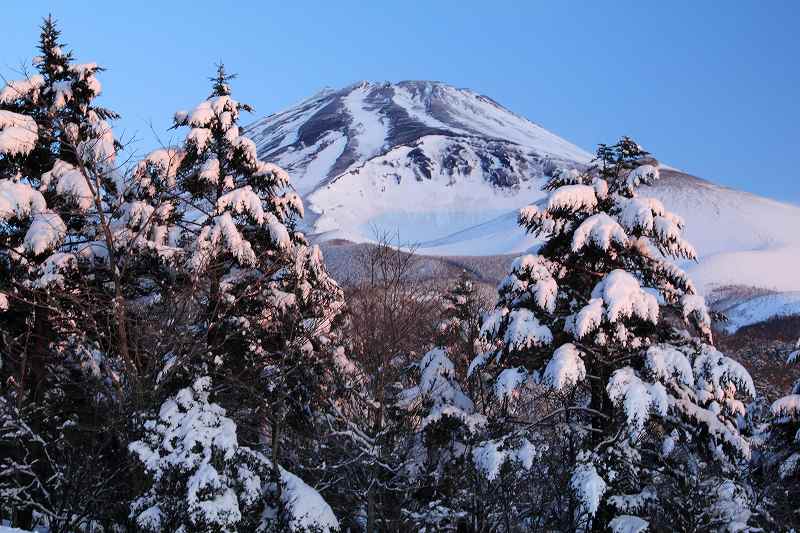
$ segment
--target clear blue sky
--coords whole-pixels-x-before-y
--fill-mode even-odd
[[[3,31],[0,35],[0,72],[5,76],[33,55],[40,19],[50,11],[59,19],[65,38],[81,61],[97,61],[110,69],[102,76],[105,104],[124,114],[118,129],[138,138],[138,150],[143,153],[157,144],[149,123],[164,138],[173,111],[194,105],[210,92],[206,80],[220,59],[241,76],[234,84],[235,96],[256,106],[255,118],[278,111],[326,86],[339,87],[360,80],[434,79],[478,91],[587,149],[627,133],[671,165],[722,184],[800,203],[800,90],[800,2],[796,0],[746,1],[697,0],[691,1],[464,1],[293,1],[179,2],[174,0],[122,2],[8,0],[3,7]]]

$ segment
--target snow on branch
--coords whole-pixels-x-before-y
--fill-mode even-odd
[[[605,494],[607,487],[605,480],[599,475],[594,465],[590,463],[580,463],[575,469],[572,475],[570,484],[572,488],[582,505],[583,509],[590,517],[596,514],[603,496]]]
[[[586,369],[580,352],[572,343],[566,343],[557,349],[548,363],[543,374],[543,381],[557,390],[562,390],[579,382],[586,378]]]
[[[609,322],[615,322],[622,318],[637,318],[654,323],[658,321],[659,309],[658,302],[655,296],[643,290],[635,277],[626,271],[618,269],[611,272],[600,282],[596,285],[592,292],[592,298],[602,298],[606,310],[605,315]]]
[[[20,100],[32,100],[36,98],[40,90],[44,86],[45,81],[43,76],[37,74],[21,80],[9,80],[0,92],[0,104],[10,104]]]
[[[652,346],[647,350],[645,358],[645,367],[652,373],[653,377],[665,383],[669,383],[673,382],[692,387],[694,386],[694,378],[692,366],[685,354],[674,347],[666,344],[662,345]]]
[[[38,128],[34,119],[28,116],[15,113],[10,111],[0,110],[0,154],[5,154],[11,156],[22,155],[26,155],[32,151],[35,146],[38,139]]]
[[[509,348],[513,350],[524,350],[534,347],[538,347],[550,344],[553,338],[551,330],[546,326],[540,323],[536,316],[530,310],[522,308],[517,310],[512,311],[509,315],[509,321],[505,336],[505,341]]]
[[[611,217],[605,213],[599,213],[589,217],[580,224],[573,234],[572,247],[572,252],[578,252],[587,245],[591,245],[600,250],[607,251],[611,246],[614,243],[622,247],[628,246],[628,238],[622,227]]]
[[[528,254],[518,257],[513,261],[510,274],[499,284],[498,291],[507,292],[509,299],[522,302],[532,297],[533,303],[540,309],[551,314],[555,309],[558,293],[558,285],[550,270],[548,261],[539,255]]]
[[[662,384],[658,383],[651,384],[643,381],[631,367],[624,367],[615,371],[609,380],[606,390],[609,397],[615,405],[622,407],[625,413],[630,434],[633,438],[641,431],[649,418],[652,411],[662,416],[666,416],[669,403],[666,390]]]
[[[594,187],[587,185],[565,185],[557,189],[551,193],[547,200],[546,207],[548,212],[565,211],[569,212],[582,211],[589,211],[597,206],[597,196]]]
[[[643,185],[649,185],[660,179],[660,173],[658,168],[648,164],[639,166],[630,172],[629,172],[624,181],[624,190],[630,193],[640,186]]]

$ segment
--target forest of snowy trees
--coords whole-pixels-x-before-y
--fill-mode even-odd
[[[639,195],[639,187],[660,178],[647,153],[629,138],[599,147],[593,165],[583,172],[554,168],[546,186],[548,199],[520,210],[519,228],[544,240],[541,249],[515,259],[507,276],[490,295],[465,273],[456,279],[418,275],[414,256],[382,242],[361,249],[354,278],[338,284],[328,272],[321,251],[297,229],[304,207],[286,171],[260,158],[239,125],[249,106],[234,99],[231,76],[219,65],[207,99],[173,117],[183,141],[134,159],[113,133],[114,111],[96,105],[103,67],[75,61],[51,18],[47,18],[30,72],[0,88],[0,531],[97,532],[361,532],[420,531],[496,532],[791,531],[800,527],[800,384],[772,403],[759,395],[746,368],[715,348],[707,304],[676,260],[693,260],[697,252],[682,236],[683,221],[656,199]],[[785,356],[800,365],[800,350]]]

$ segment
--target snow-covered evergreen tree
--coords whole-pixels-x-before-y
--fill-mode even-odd
[[[54,287],[63,293],[74,293],[87,287],[87,276],[79,280],[78,271],[93,273],[93,289],[103,293],[104,283],[113,277],[114,268],[109,268],[109,240],[103,229],[121,182],[115,163],[117,146],[107,120],[117,117],[114,113],[93,103],[102,90],[96,75],[101,69],[95,63],[77,64],[72,61],[72,54],[64,50],[54,21],[49,17],[43,22],[39,45],[40,55],[34,61],[38,73],[21,80],[7,82],[0,95],[1,134],[4,140],[0,149],[0,187],[2,200],[0,237],[6,294],[10,316],[14,316],[16,300],[21,314],[31,313],[34,299],[45,297],[45,290]]]
[[[474,444],[480,442],[487,422],[473,399],[475,381],[466,381],[466,370],[475,353],[474,345],[479,336],[482,316],[487,308],[475,284],[464,271],[442,296],[443,302],[442,317],[435,335],[437,345],[412,366],[413,385],[403,390],[395,401],[405,415],[402,427],[408,434],[400,440],[406,483],[413,488],[413,496],[404,509],[404,523],[421,531],[455,531],[481,523],[482,511],[491,507],[488,501],[482,501],[480,510],[474,504],[483,497],[486,483],[482,474],[473,462]]]
[[[413,477],[429,477],[433,487],[433,494],[443,491],[452,493],[438,496],[450,497],[455,488],[453,484],[452,471],[461,469],[456,466],[464,461],[473,433],[482,429],[486,422],[486,418],[476,412],[474,403],[463,391],[457,379],[454,365],[445,349],[437,346],[424,355],[418,364],[419,376],[418,384],[403,391],[398,401],[399,405],[410,412],[416,418],[412,428],[416,435],[412,439],[408,467]]]
[[[117,118],[114,113],[95,104],[94,99],[101,94],[101,85],[95,75],[103,69],[93,63],[77,64],[59,41],[60,34],[52,18],[47,17],[42,26],[39,47],[40,55],[34,61],[37,73],[21,80],[8,81],[0,93],[0,109],[4,118],[0,121],[0,178],[19,185],[14,193],[22,195],[22,185],[41,192],[47,204],[35,207],[33,215],[44,209],[40,217],[28,216],[28,225],[4,228],[10,253],[17,263],[34,260],[62,245],[69,246],[69,251],[87,257],[94,252],[85,239],[96,237],[94,225],[103,196],[116,194],[118,176],[114,169],[117,145],[107,120]],[[5,196],[14,197],[10,185],[6,184]]]
[[[300,197],[290,189],[288,175],[277,166],[260,160],[251,139],[240,135],[239,114],[251,108],[230,97],[229,77],[221,65],[213,81],[213,94],[192,111],[176,113],[175,125],[190,127],[184,146],[179,151],[175,180],[179,200],[175,220],[176,232],[164,234],[184,249],[184,262],[203,310],[196,325],[205,336],[206,346],[200,360],[191,363],[205,373],[219,373],[259,385],[273,406],[282,405],[295,414],[294,421],[308,420],[309,403],[319,398],[314,386],[324,375],[324,357],[329,356],[336,333],[336,321],[342,306],[343,292],[327,273],[320,249],[308,245],[303,235],[294,228],[296,217],[304,215]],[[244,387],[242,401],[252,403],[252,391]],[[283,421],[289,412],[272,414]],[[172,165],[160,165],[169,171]]]
[[[727,465],[750,455],[749,442],[739,434],[737,419],[745,413],[742,399],[755,395],[752,379],[742,366],[713,348],[707,307],[689,278],[672,260],[695,259],[695,251],[682,236],[683,221],[656,199],[638,195],[638,189],[659,179],[659,169],[645,160],[647,154],[634,142],[625,137],[613,146],[600,145],[594,165],[585,172],[570,170],[556,172],[545,187],[550,193],[546,200],[521,210],[519,224],[544,241],[537,254],[519,257],[499,289],[499,303],[483,324],[485,349],[473,362],[469,371],[492,381],[497,401],[495,420],[513,434],[561,417],[574,439],[572,483],[579,507],[575,528],[602,530],[620,516],[635,515],[644,522],[653,509],[668,502],[648,501],[644,495],[663,479],[664,463],[678,476],[699,476],[700,466],[714,461]],[[525,413],[525,425],[520,424],[502,400],[523,390],[527,384],[544,386],[552,391],[560,405],[551,413]]]
[[[281,477],[281,465],[304,475],[314,448],[321,445],[315,438],[324,408],[336,396],[333,359],[340,353],[338,323],[343,304],[343,292],[328,274],[319,247],[310,246],[295,226],[295,219],[303,215],[302,201],[290,188],[288,174],[276,166],[258,159],[254,142],[240,133],[239,114],[251,108],[232,99],[229,83],[232,78],[219,65],[211,96],[189,112],[178,112],[175,117],[175,127],[189,127],[185,142],[180,147],[157,150],[142,161],[134,174],[134,184],[128,196],[129,216],[120,218],[122,232],[138,241],[137,249],[174,269],[170,283],[162,283],[154,300],[171,308],[188,308],[184,322],[172,321],[181,343],[166,344],[157,380],[159,394],[185,390],[205,375],[226,392],[215,399],[233,423],[231,430],[240,442],[268,454],[272,483]],[[151,224],[143,230],[138,223],[146,216]],[[153,490],[157,493],[166,487],[155,484]],[[282,489],[279,483],[275,491],[279,500]]]
[[[300,197],[290,189],[288,175],[275,165],[259,160],[254,143],[248,138],[240,135],[239,114],[251,108],[230,97],[229,77],[221,65],[214,80],[212,95],[193,110],[176,114],[175,127],[190,127],[184,146],[178,151],[150,155],[149,161],[175,178],[179,201],[174,204],[180,215],[174,216],[175,232],[163,231],[161,237],[184,248],[186,266],[203,293],[202,302],[205,307],[203,323],[209,350],[205,363],[215,367],[226,363],[231,369],[246,363],[243,353],[260,358],[268,351],[289,342],[307,351],[306,341],[319,344],[321,335],[328,332],[341,304],[342,292],[327,274],[319,248],[308,246],[302,234],[294,229],[295,218],[304,214]],[[258,342],[268,338],[281,340],[270,346],[258,346]],[[298,320],[280,320],[285,316],[296,312]]]
[[[87,496],[78,485],[92,477],[63,473],[76,464],[74,453],[79,449],[84,459],[111,452],[107,447],[102,453],[95,426],[104,424],[101,413],[110,413],[107,403],[119,386],[120,353],[126,353],[123,307],[114,305],[114,293],[106,283],[115,280],[115,269],[110,267],[109,238],[103,231],[109,207],[117,195],[119,178],[115,164],[117,146],[107,121],[117,116],[94,103],[102,88],[95,75],[101,70],[95,63],[77,64],[63,47],[54,21],[48,17],[42,25],[38,56],[34,61],[36,73],[21,80],[7,82],[0,92],[0,288],[3,311],[0,315],[0,389],[8,407],[3,414],[12,427],[29,427],[36,439],[19,441],[12,457],[26,460],[2,471],[0,486],[16,492],[15,498],[0,502],[1,507],[14,509],[24,526],[34,509],[46,516],[53,526],[63,518],[55,509],[71,498]],[[20,493],[20,480],[28,474],[41,482],[31,483]],[[94,472],[104,471],[98,463]]]

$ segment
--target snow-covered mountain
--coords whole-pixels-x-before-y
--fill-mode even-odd
[[[306,230],[321,241],[339,239],[361,242],[373,240],[379,233],[389,233],[403,243],[415,244],[420,253],[439,256],[512,254],[522,252],[537,244],[516,225],[517,210],[543,197],[544,175],[558,167],[579,167],[591,161],[591,154],[480,94],[436,82],[410,81],[395,83],[360,83],[338,90],[326,89],[283,112],[273,114],[248,126],[247,133],[257,143],[259,155],[288,169],[293,183],[306,200]],[[800,208],[730,189],[663,166],[662,179],[650,192],[687,220],[687,235],[702,257],[698,265],[687,265],[699,284],[730,313],[736,326],[755,320],[744,316],[800,312],[800,276],[792,267],[800,258]],[[752,299],[758,302],[745,309],[736,309]]]
[[[541,195],[540,188],[544,172],[555,166],[572,166],[590,161],[590,154],[533,123],[505,109],[487,97],[439,83],[411,81],[394,84],[360,83],[338,91],[326,90],[281,113],[270,116],[248,127],[248,134],[256,141],[260,155],[288,169],[295,187],[306,198],[310,230],[322,239],[342,238],[358,242],[372,239],[377,231],[399,231],[400,241],[417,243],[429,254],[492,254],[522,251],[532,244],[522,233],[505,231],[515,226],[515,210]]]

